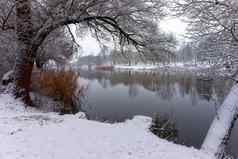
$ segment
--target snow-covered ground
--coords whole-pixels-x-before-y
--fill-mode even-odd
[[[70,115],[60,116],[54,113],[43,113],[37,110],[30,108],[25,108],[21,102],[14,99],[9,94],[2,94],[0,98],[0,159],[177,159],[213,159],[212,155],[204,151],[175,144],[169,142],[158,138],[151,133],[148,129],[151,123],[151,119],[146,117],[138,116],[131,120],[121,123],[110,124],[87,120],[82,112],[75,115]]]
[[[165,64],[149,65],[145,64],[131,65],[132,66],[126,65],[118,65],[114,66],[115,69],[124,70],[148,70],[165,69],[187,69],[191,70],[200,69],[205,69],[210,67],[210,65],[206,64],[199,64],[195,65],[191,63],[171,63],[169,64]]]

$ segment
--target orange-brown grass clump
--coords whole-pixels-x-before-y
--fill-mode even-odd
[[[37,92],[43,95],[48,96],[54,98],[54,100],[61,101],[63,102],[64,107],[62,111],[64,113],[72,113],[74,108],[74,103],[73,98],[74,98],[77,85],[76,80],[78,79],[79,75],[76,73],[72,71],[67,71],[63,70],[57,71],[59,70],[48,70],[50,71],[43,72],[39,72],[35,73],[34,79],[32,80],[33,88],[35,88]]]

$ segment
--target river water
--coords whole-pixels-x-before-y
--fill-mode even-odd
[[[206,78],[204,79],[192,72],[188,71],[171,71],[165,70],[140,72],[132,71],[81,71],[80,72],[81,77],[89,80],[89,87],[85,94],[85,101],[82,108],[92,120],[97,120],[109,122],[120,122],[132,118],[136,115],[142,115],[149,116],[153,118],[157,115],[172,120],[178,132],[178,143],[193,147],[200,148],[217,110],[232,86],[232,82],[224,79],[210,80]],[[231,154],[238,157],[238,124],[236,124],[233,130],[231,138],[227,150]]]

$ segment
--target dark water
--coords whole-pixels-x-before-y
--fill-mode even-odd
[[[89,87],[86,93],[86,103],[82,109],[88,114],[90,119],[95,120],[101,120],[111,122],[118,122],[133,118],[136,115],[144,115],[154,117],[157,115],[167,118],[173,121],[178,132],[178,143],[200,148],[212,121],[220,104],[224,99],[232,85],[231,81],[221,79],[211,80],[202,79],[194,73],[186,71],[180,72],[175,71],[141,72],[135,72],[131,71],[121,72],[92,72],[80,71],[81,76],[89,80]],[[232,133],[230,144],[228,146],[228,151],[234,155],[238,156],[238,126],[237,123]]]

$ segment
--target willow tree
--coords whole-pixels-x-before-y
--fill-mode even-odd
[[[151,27],[155,27],[158,22],[165,16],[164,12],[165,2],[162,0],[11,0],[6,2],[7,4],[12,3],[8,10],[1,18],[0,23],[2,25],[1,29],[4,30],[12,29],[16,31],[17,41],[17,47],[14,71],[15,79],[15,93],[17,97],[23,97],[23,100],[29,105],[31,102],[29,94],[30,89],[32,69],[37,57],[38,51],[49,35],[56,30],[65,27],[69,29],[69,25],[73,24],[77,25],[77,35],[84,36],[85,30],[90,30],[91,32],[97,40],[110,40],[112,39],[121,46],[124,46],[130,44],[134,45],[139,54],[142,55],[146,52],[148,41],[152,32]],[[11,21],[11,17],[16,17],[16,24]],[[153,34],[154,37],[157,36]]]

